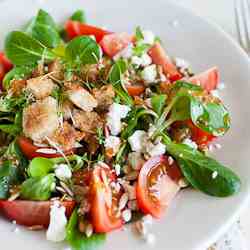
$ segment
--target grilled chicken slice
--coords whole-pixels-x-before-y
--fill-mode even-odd
[[[11,85],[9,91],[10,94],[14,96],[18,96],[22,93],[25,88],[27,84],[27,81],[25,80],[19,79],[21,80],[13,80],[11,81]]]
[[[78,110],[74,110],[73,113],[73,120],[74,126],[84,132],[94,134],[96,133],[97,127],[102,127],[103,125],[103,121],[99,115],[95,112],[87,112]]]
[[[64,150],[69,150],[75,147],[76,146],[76,142],[80,141],[83,138],[84,134],[83,132],[76,131],[74,127],[69,124],[68,122],[64,122],[62,127],[60,125],[50,138],[51,140]]]
[[[97,101],[89,92],[79,85],[78,84],[70,83],[66,83],[65,86],[68,90],[66,92],[70,101],[74,103],[76,106],[85,111],[89,112],[93,110],[93,108],[97,107]]]
[[[52,80],[47,77],[43,76],[40,77],[32,78],[28,80],[27,81],[27,90],[28,90],[38,99],[42,99],[49,96],[52,92],[55,86],[55,85]]]
[[[107,110],[109,107],[113,102],[113,98],[115,97],[115,93],[113,89],[112,85],[106,85],[99,88],[97,88],[93,89],[93,94],[97,101],[98,105],[98,109],[105,110]]]
[[[30,105],[23,110],[23,131],[25,135],[26,136],[37,142],[41,142],[47,137],[52,135],[58,127],[59,126],[58,111],[57,102],[54,98],[50,97],[46,97],[45,99],[36,101],[36,102]]]

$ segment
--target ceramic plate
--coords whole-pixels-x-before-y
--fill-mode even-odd
[[[242,180],[242,190],[238,195],[225,199],[212,198],[194,190],[182,191],[169,209],[165,218],[154,223],[153,230],[156,235],[156,244],[154,248],[158,250],[195,250],[205,248],[219,237],[237,217],[240,211],[248,201],[250,189],[250,168],[249,164],[250,146],[250,135],[249,131],[250,117],[249,105],[250,95],[250,67],[247,55],[224,33],[218,28],[183,8],[167,1],[156,0],[152,1],[134,0],[119,1],[115,0],[102,1],[94,0],[85,1],[75,0],[49,0],[45,1],[25,0],[7,0],[0,4],[1,13],[0,22],[1,46],[7,31],[20,28],[30,17],[34,15],[38,8],[43,8],[47,10],[58,20],[63,21],[77,8],[82,8],[86,10],[89,22],[100,26],[104,26],[113,31],[130,31],[138,25],[151,30],[161,37],[169,54],[184,58],[191,62],[197,73],[215,65],[219,67],[222,79],[226,83],[226,88],[223,92],[223,97],[232,115],[232,127],[230,131],[220,142],[223,146],[216,154],[217,159],[230,166],[239,174]],[[12,250],[16,249],[23,250],[42,250],[63,249],[64,245],[53,244],[45,240],[44,233],[30,232],[20,227],[18,232],[14,233],[15,226],[1,218],[0,223],[0,244],[6,249]],[[106,244],[102,249],[109,250],[147,250],[151,248],[136,237],[129,230],[119,231],[109,234]]]

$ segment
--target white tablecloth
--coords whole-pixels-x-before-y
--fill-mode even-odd
[[[221,26],[224,30],[230,34],[236,39],[236,31],[234,11],[234,0],[174,0],[181,5],[193,10],[200,15],[205,17],[211,20]],[[225,245],[222,246],[220,240],[217,247],[221,250],[240,250],[244,249],[244,244],[245,243],[241,241],[246,241],[247,246],[245,249],[250,249],[250,217],[247,215],[250,210],[246,210],[242,215],[240,219],[241,221],[241,225],[243,233],[243,240],[241,235],[239,232],[237,226],[234,226],[224,240],[225,241],[231,242],[231,248],[225,246]]]

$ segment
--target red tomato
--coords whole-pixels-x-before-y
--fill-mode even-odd
[[[126,47],[127,47],[130,42],[132,42],[133,38],[134,37],[124,32],[122,33],[116,33],[105,35],[101,41],[100,40],[100,44],[104,52],[105,53],[109,56],[112,57],[114,56],[120,51]]]
[[[145,86],[137,84],[135,85],[126,85],[126,89],[127,89],[129,95],[132,96],[138,96],[142,94],[145,90]]]
[[[84,35],[94,35],[96,39],[97,42],[99,43],[105,35],[112,33],[110,32],[97,27],[81,23],[81,22],[69,20],[65,23],[65,29],[69,38],[72,39],[77,36]]]
[[[96,166],[92,173],[92,179],[90,195],[91,203],[92,204],[91,209],[91,215],[93,227],[95,232],[99,233],[103,233],[112,231],[119,228],[123,226],[123,220],[119,217],[116,216],[116,209],[118,205],[118,200],[112,191],[110,185],[111,180],[113,175],[110,169],[105,168],[102,166]]]
[[[138,182],[136,189],[136,193],[138,205],[141,211],[146,214],[150,214],[156,218],[160,218],[173,199],[180,189],[180,188],[177,182],[182,176],[179,168],[175,162],[170,166],[168,162],[168,157],[163,155],[150,158],[143,166],[140,171]]]
[[[148,53],[151,57],[154,64],[162,66],[164,74],[165,74],[168,79],[172,82],[179,80],[183,77],[171,60],[167,55],[165,51],[159,42],[156,42],[154,46],[150,49]]]
[[[216,67],[214,67],[210,69],[189,79],[190,82],[196,84],[200,85],[201,86],[206,90],[209,92],[212,90],[216,89],[219,82],[219,75],[218,68]]]
[[[40,157],[51,158],[61,157],[62,156],[60,153],[50,154],[36,152],[37,150],[42,148],[43,147],[38,147],[33,144],[31,140],[25,137],[21,136],[17,139],[18,145],[19,145],[22,152],[26,157],[30,160],[36,157]],[[64,154],[67,155],[73,154],[74,150],[73,148],[72,150],[64,151]]]
[[[4,70],[4,66],[0,61],[0,81],[1,83],[6,73],[5,68]],[[2,87],[1,88],[2,90]]]
[[[196,126],[195,126],[191,120],[184,121],[190,129],[191,131],[191,139],[197,144],[201,146],[205,146],[216,138],[216,137],[211,134],[210,134],[207,132],[202,130]]]
[[[8,58],[7,58],[3,52],[0,52],[0,62],[4,67],[4,69],[6,73],[12,69],[13,67],[12,63],[10,62]]]
[[[12,201],[4,200],[0,200],[0,210],[3,215],[9,219],[16,222],[18,224],[30,227],[39,225],[47,228],[49,224],[50,220],[50,208],[53,203],[52,201],[28,201],[20,200]],[[72,213],[75,206],[75,201],[65,201],[60,203],[66,208],[66,216],[69,218]]]

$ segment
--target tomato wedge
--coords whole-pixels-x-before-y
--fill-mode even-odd
[[[112,33],[110,32],[105,30],[97,27],[81,23],[82,22],[69,20],[65,23],[65,29],[69,38],[72,39],[77,36],[84,35],[94,35],[96,39],[97,42],[99,43],[105,35]]]
[[[14,221],[18,224],[30,227],[33,226],[41,226],[47,228],[49,224],[50,220],[50,208],[53,203],[52,201],[28,201],[20,200],[12,201],[4,200],[0,200],[0,212],[6,217],[10,220]],[[72,213],[75,206],[75,201],[65,201],[59,203],[66,208],[66,216],[69,218]]]
[[[121,217],[117,217],[115,212],[118,205],[118,197],[115,196],[111,189],[110,184],[113,175],[110,169],[105,168],[99,165],[95,167],[92,173],[92,179],[90,195],[91,203],[91,215],[92,223],[94,228],[94,232],[101,233],[109,232],[122,227],[123,221]]]
[[[40,157],[51,158],[61,157],[62,155],[58,153],[52,154],[48,154],[44,153],[36,152],[38,149],[42,149],[44,147],[39,147],[34,145],[31,140],[23,136],[20,136],[17,140],[17,142],[23,154],[30,160],[36,157]],[[65,156],[66,155],[69,155],[74,153],[74,149],[70,149],[72,150],[64,151]]]
[[[183,77],[181,73],[178,71],[177,67],[176,67],[168,56],[163,48],[159,42],[156,42],[154,46],[150,49],[148,53],[151,57],[154,64],[162,66],[164,74],[165,74],[168,79],[172,82],[174,82],[181,79]]]
[[[2,64],[6,73],[12,69],[13,67],[12,63],[11,63],[7,57],[5,56],[4,52],[0,52],[0,64]]]
[[[120,33],[114,33],[106,35],[103,38],[100,42],[100,44],[105,54],[111,57],[115,56],[115,55],[123,49],[127,47],[129,43],[131,43],[133,40],[133,36],[132,36],[127,33],[124,32]]]
[[[150,158],[143,166],[140,171],[139,175],[138,182],[136,189],[136,193],[138,205],[141,211],[146,214],[149,214],[156,218],[160,218],[164,213],[167,207],[171,202],[180,189],[179,185],[177,183],[182,176],[179,168],[175,162],[170,165],[168,161],[168,157],[163,155]]]
[[[210,134],[207,132],[202,130],[196,126],[195,126],[191,120],[184,121],[190,129],[191,131],[191,138],[197,145],[201,146],[205,146],[209,144],[211,142],[216,138],[214,135]]]
[[[214,67],[210,69],[189,79],[190,82],[195,84],[199,84],[201,86],[207,91],[209,92],[217,88],[217,87],[219,83],[219,75],[218,68],[216,67]]]
[[[126,89],[127,89],[129,95],[132,96],[138,96],[142,94],[145,90],[145,86],[137,84],[135,85],[126,85]]]

